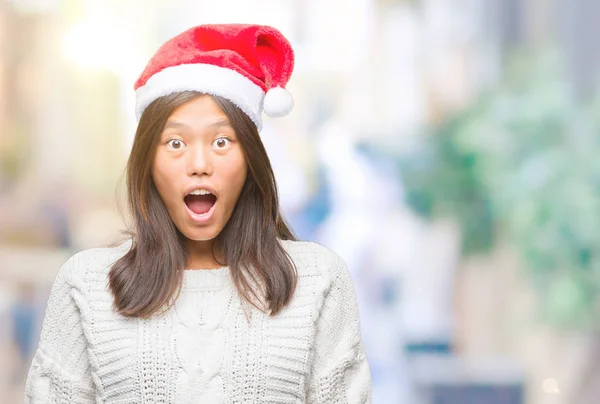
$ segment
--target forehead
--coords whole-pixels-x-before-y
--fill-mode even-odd
[[[199,96],[181,105],[174,110],[169,117],[165,125],[165,129],[200,128],[219,126],[231,126],[227,116],[213,99],[207,95],[199,95]]]

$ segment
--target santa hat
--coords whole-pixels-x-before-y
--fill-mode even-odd
[[[293,99],[285,87],[291,75],[294,64],[294,55],[290,43],[277,29],[268,26],[233,24],[203,25],[191,28],[164,43],[153,56],[136,82],[134,88],[136,92],[136,115],[138,122],[144,110],[157,98],[173,93],[191,90],[222,97],[234,103],[252,119],[260,131],[262,127],[262,109],[268,116],[279,117],[287,115],[293,109]]]

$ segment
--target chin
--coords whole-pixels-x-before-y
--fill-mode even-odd
[[[188,230],[181,233],[188,239],[192,241],[209,241],[215,239],[220,233],[220,229],[214,229],[209,228],[205,229],[186,229]]]

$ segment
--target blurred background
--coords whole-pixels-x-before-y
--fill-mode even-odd
[[[124,227],[124,168],[135,130],[133,83],[151,55],[167,38],[200,23],[237,22],[272,24],[292,41],[298,61],[289,88],[297,101],[293,114],[281,120],[267,119],[262,135],[276,172],[284,214],[300,239],[317,241],[338,252],[347,261],[359,301],[363,338],[371,366],[374,404],[594,404],[600,402],[600,158],[600,94],[598,90],[600,3],[596,0],[170,0],[0,0],[0,403],[22,403],[23,382],[37,341],[51,284],[60,266],[74,251],[112,243]]]

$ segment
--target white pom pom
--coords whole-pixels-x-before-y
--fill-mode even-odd
[[[267,91],[264,99],[263,106],[264,111],[268,116],[277,118],[288,115],[292,110],[294,106],[294,101],[289,91],[281,87],[274,87]]]

